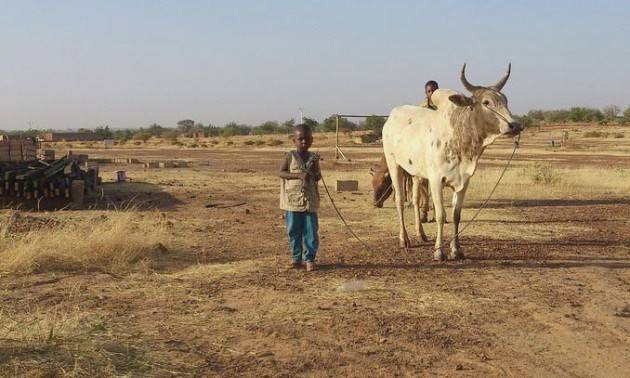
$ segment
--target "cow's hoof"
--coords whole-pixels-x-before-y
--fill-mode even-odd
[[[448,253],[448,258],[451,260],[460,260],[464,259],[464,255],[462,251],[461,253],[461,250],[456,250],[458,251],[450,251],[449,255]]]
[[[427,242],[429,241],[428,237],[424,234],[423,234],[420,236],[421,242]]]
[[[433,259],[436,261],[445,261],[447,260],[447,256],[445,252],[440,248],[440,249],[435,250],[433,254]]]
[[[448,255],[448,258],[454,260],[459,260],[464,259],[464,254],[461,248],[458,244],[451,242],[451,247],[450,251]]]
[[[461,260],[465,257],[463,252],[462,252],[460,248],[459,250],[453,251],[450,252],[448,256],[449,259],[454,260]]]
[[[399,243],[400,248],[406,249],[411,247],[411,243],[409,239],[407,238],[403,239],[405,240],[400,240]]]

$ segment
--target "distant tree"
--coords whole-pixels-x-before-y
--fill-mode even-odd
[[[41,130],[29,128],[30,129],[25,130],[15,131],[16,130],[6,132],[0,131],[0,134],[5,134],[22,137],[30,138],[34,138],[40,135],[42,133],[47,131],[45,130]]]
[[[320,126],[318,122],[314,119],[306,117],[303,118],[303,123],[309,126],[313,132],[316,131],[320,130]]]
[[[614,105],[609,105],[601,109],[605,119],[610,120],[614,120],[620,112],[621,110],[618,106]]]
[[[552,110],[548,111],[544,111],[544,121],[548,123],[561,122],[566,122],[570,119],[569,118],[570,115],[568,110]]]
[[[234,122],[230,122],[224,126],[222,132],[222,136],[248,135],[251,131],[251,126],[242,124],[237,124]]]
[[[628,106],[624,111],[623,115],[626,120],[630,121],[630,106]]]
[[[372,115],[368,117],[367,117],[363,123],[361,125],[363,129],[370,130],[376,134],[380,136],[382,132],[382,129],[386,121],[386,118],[373,115]]]
[[[532,126],[535,126],[539,124],[540,120],[529,115],[529,112],[527,115],[519,116],[515,116],[515,118],[524,128],[528,128]]]
[[[176,139],[178,138],[180,134],[179,134],[178,130],[171,128],[166,128],[160,135],[161,138],[172,140],[172,139]]]
[[[104,139],[111,139],[113,138],[113,134],[108,125],[104,125],[106,126],[98,126],[94,131],[95,134]]]
[[[202,124],[204,123],[196,123],[191,130],[189,135],[186,135],[190,137],[196,136],[199,134],[203,134],[201,135],[205,137],[206,131],[205,126]]]
[[[600,121],[604,119],[604,114],[600,110],[583,107],[572,107],[569,111],[569,120],[573,122],[589,122]]]
[[[145,143],[153,136],[147,131],[139,131],[134,134],[133,137],[134,140],[141,140]]]
[[[321,127],[323,131],[336,131],[336,121],[337,115],[332,115],[325,119],[322,123]],[[339,131],[347,132],[352,131],[357,129],[357,125],[345,118],[341,117],[339,119]]]
[[[186,120],[181,120],[177,122],[178,128],[181,134],[190,134],[195,125],[195,121],[188,119],[184,119]]]
[[[118,129],[120,130],[115,130],[113,133],[113,137],[117,140],[122,143],[124,143],[130,139],[133,135],[133,134],[132,130],[126,129]]]
[[[255,135],[272,134],[276,133],[280,131],[280,126],[278,122],[276,121],[267,121],[252,129],[252,133]]]
[[[153,123],[147,128],[146,132],[147,132],[153,136],[157,137],[161,137],[163,133],[168,129],[155,123]]]
[[[292,118],[282,123],[281,130],[283,132],[288,134],[292,132],[293,128],[294,127],[296,122],[294,118]]]
[[[217,126],[213,126],[212,124],[208,124],[208,125],[204,127],[205,134],[208,136],[213,137],[220,136],[222,131],[222,129],[221,128]]]
[[[543,110],[531,110],[527,113],[527,117],[531,119],[532,120],[542,121],[545,119],[545,115]]]

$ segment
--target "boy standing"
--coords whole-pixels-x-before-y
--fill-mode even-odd
[[[315,260],[319,245],[317,211],[319,207],[319,201],[318,182],[321,178],[318,155],[309,151],[313,141],[312,132],[307,124],[300,124],[294,127],[293,141],[296,149],[288,152],[282,164],[278,175],[281,179],[280,202],[280,208],[286,211],[285,217],[290,246],[292,254],[292,268],[301,268],[304,260],[306,264],[306,271],[316,270]]]

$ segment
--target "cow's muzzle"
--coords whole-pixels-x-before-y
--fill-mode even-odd
[[[517,122],[510,122],[508,125],[510,130],[512,134],[516,135],[520,133],[523,129],[523,125]]]

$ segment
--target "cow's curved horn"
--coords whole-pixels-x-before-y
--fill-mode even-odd
[[[469,83],[465,76],[466,63],[465,62],[462,68],[460,80],[464,86],[468,91],[473,92],[481,87],[473,85],[470,83]]]
[[[492,87],[494,89],[497,91],[501,91],[502,87],[503,88],[507,81],[510,75],[511,71],[511,63],[509,63],[507,73],[503,76],[499,82]]]

